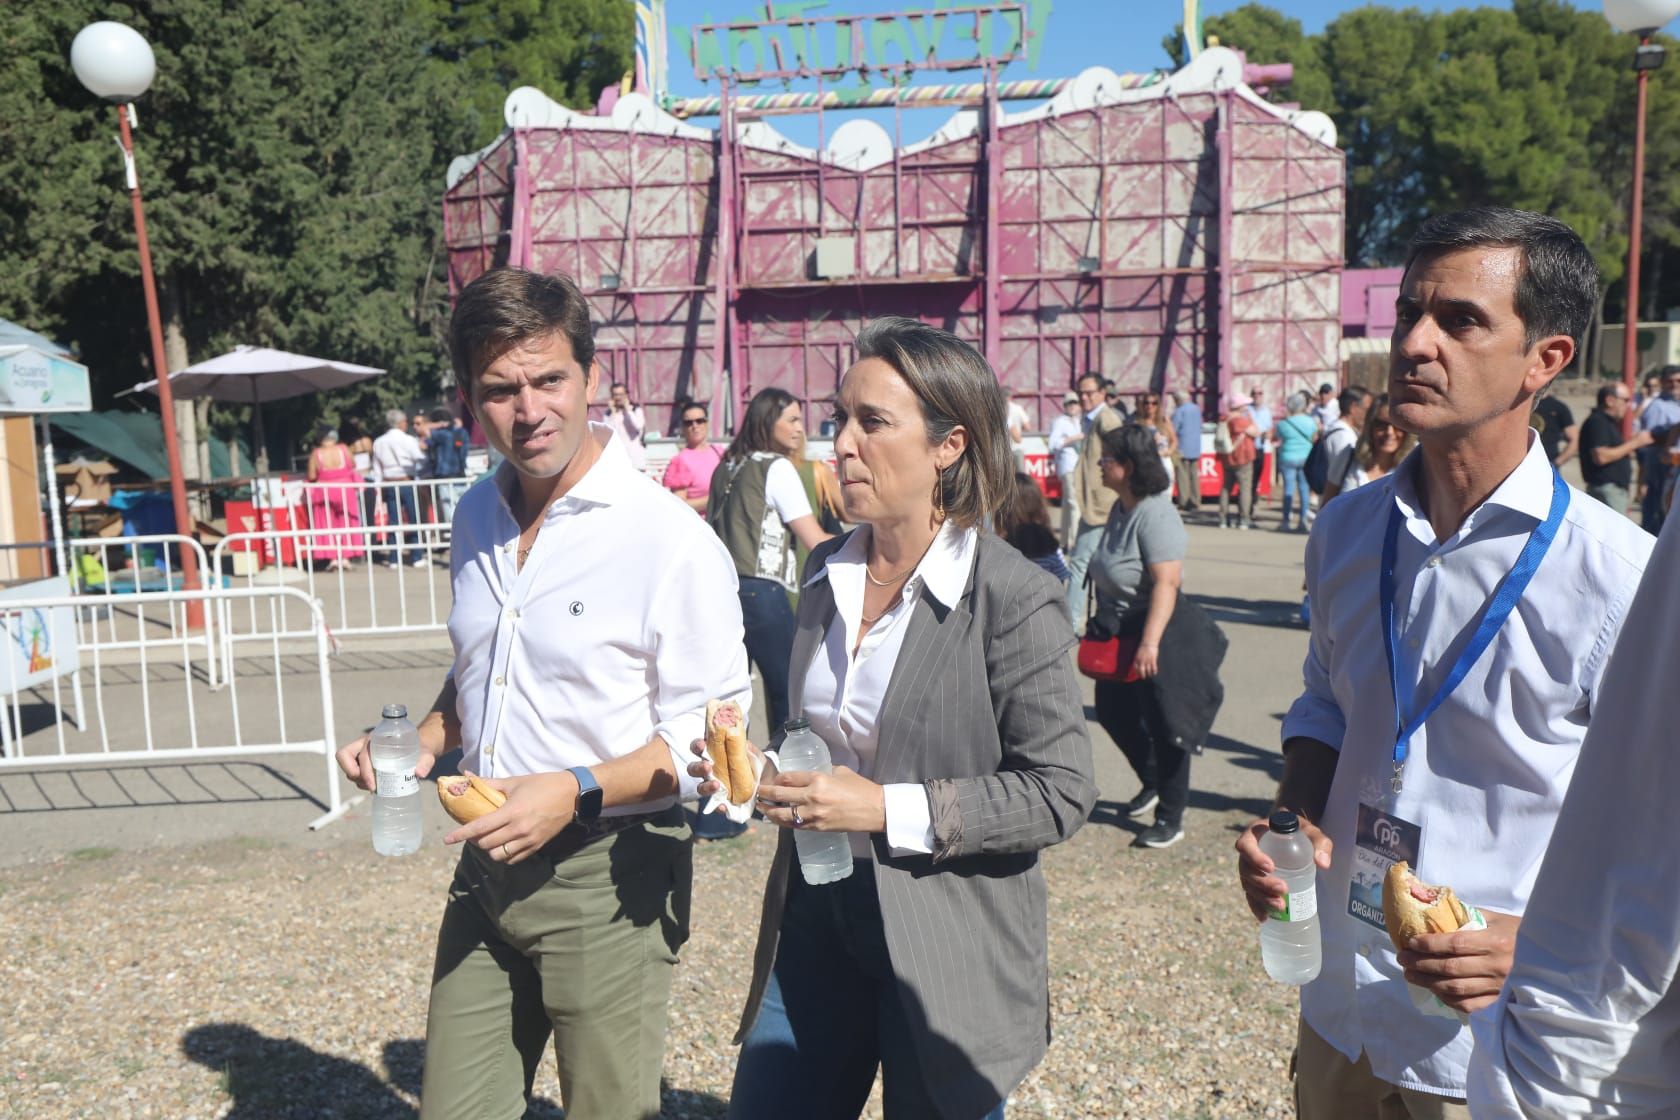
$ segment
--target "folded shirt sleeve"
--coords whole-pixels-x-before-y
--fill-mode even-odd
[[[934,836],[931,810],[926,788],[918,783],[890,783],[883,786],[884,794],[887,842],[892,855],[932,854]]]

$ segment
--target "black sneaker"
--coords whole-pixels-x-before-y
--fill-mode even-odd
[[[1181,824],[1170,824],[1158,821],[1137,836],[1132,846],[1159,849],[1167,848],[1175,844],[1183,838],[1184,832]]]
[[[1155,790],[1145,788],[1123,806],[1122,811],[1123,815],[1129,818],[1138,818],[1156,807],[1159,799]]]

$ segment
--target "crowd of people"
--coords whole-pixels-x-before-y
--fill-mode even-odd
[[[807,459],[801,402],[777,388],[756,394],[727,447],[713,446],[703,404],[678,408],[683,445],[659,482],[640,469],[642,415],[616,385],[606,421],[589,418],[600,379],[586,299],[568,278],[504,267],[463,289],[450,326],[450,353],[468,405],[502,464],[459,499],[451,551],[453,667],[420,727],[422,778],[447,751],[506,796],[505,805],[446,836],[462,847],[437,940],[421,1116],[520,1115],[550,1039],[569,1117],[656,1117],[671,973],[686,937],[693,862],[683,805],[723,791],[703,743],[707,701],[751,702],[750,668],[761,677],[769,726],[752,730],[757,812],[778,833],[740,1025],[731,1117],[858,1117],[879,1073],[888,1120],[994,1118],[1049,1044],[1047,900],[1039,853],[1077,832],[1096,803],[1092,751],[1077,672],[1093,677],[1097,720],[1137,774],[1138,846],[1163,849],[1182,839],[1192,763],[1219,712],[1225,636],[1185,589],[1186,509],[1199,508],[1202,415],[1195,400],[1140,393],[1130,407],[1095,374],[1078,379],[1048,437],[1064,500],[1060,525],[1022,466],[1006,393],[972,345],[919,321],[882,317],[863,328],[834,398],[833,470]],[[1635,656],[1613,656],[1625,624],[1658,628],[1673,612],[1645,574],[1655,542],[1621,512],[1564,484],[1555,464],[1572,453],[1610,472],[1588,486],[1630,499],[1634,461],[1680,431],[1680,374],[1633,441],[1608,430],[1636,404],[1612,386],[1583,426],[1535,412],[1597,311],[1597,268],[1577,234],[1545,215],[1483,208],[1434,218],[1414,238],[1401,283],[1387,394],[1327,385],[1269,408],[1254,390],[1219,403],[1220,524],[1251,526],[1256,479],[1277,472],[1289,531],[1306,530],[1306,583],[1314,605],[1301,694],[1284,719],[1278,807],[1293,810],[1316,852],[1324,969],[1302,989],[1294,1088],[1301,1118],[1615,1115],[1620,1101],[1680,1110],[1680,1020],[1668,991],[1680,950],[1680,870],[1660,825],[1669,751],[1637,690],[1660,686],[1677,644],[1659,629]],[[1487,927],[1391,942],[1369,890],[1397,860],[1476,903]],[[1254,821],[1238,839],[1238,888],[1265,922],[1285,893]],[[854,873],[816,886],[794,871],[798,833],[845,833]],[[781,771],[774,752],[792,715],[828,744],[832,772]],[[366,737],[338,752],[348,778],[374,787]],[[349,469],[324,443],[320,470]]]

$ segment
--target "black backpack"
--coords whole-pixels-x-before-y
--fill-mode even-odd
[[[1315,495],[1322,495],[1329,481],[1330,455],[1327,449],[1327,433],[1314,442],[1303,465],[1303,474],[1308,488]]]

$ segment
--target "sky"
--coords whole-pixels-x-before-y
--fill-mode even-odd
[[[1182,18],[1182,3],[1171,0],[1049,0],[1051,13],[1036,68],[1023,61],[1011,64],[1003,74],[1006,79],[1072,77],[1088,66],[1101,65],[1123,73],[1154,70],[1170,65],[1160,42]],[[764,10],[763,0],[667,0],[667,21],[670,28],[758,18]],[[1316,32],[1342,12],[1362,5],[1365,0],[1271,0],[1271,6],[1301,21],[1307,33]],[[932,0],[832,0],[809,15],[845,15],[933,8]],[[673,33],[669,62],[672,92],[680,97],[715,93],[715,83],[702,86],[694,76],[685,38],[679,46]],[[950,117],[952,109],[923,109],[903,113],[903,139],[908,143],[929,135]],[[815,116],[784,116],[771,119],[772,125],[799,143],[815,146],[817,133]],[[891,131],[892,112],[844,112],[829,117],[829,132],[839,122],[861,115],[872,116]],[[1436,10],[1466,5],[1440,0],[1397,0],[1396,5]],[[1204,18],[1241,6],[1242,0],[1205,0]],[[979,72],[964,72],[943,80],[979,80]],[[952,54],[961,46],[951,31],[944,40]],[[1010,103],[1010,110],[1026,109],[1032,103]],[[695,123],[715,128],[715,118]],[[763,92],[780,92],[779,87],[765,86]],[[923,81],[937,82],[943,79],[930,75]]]

